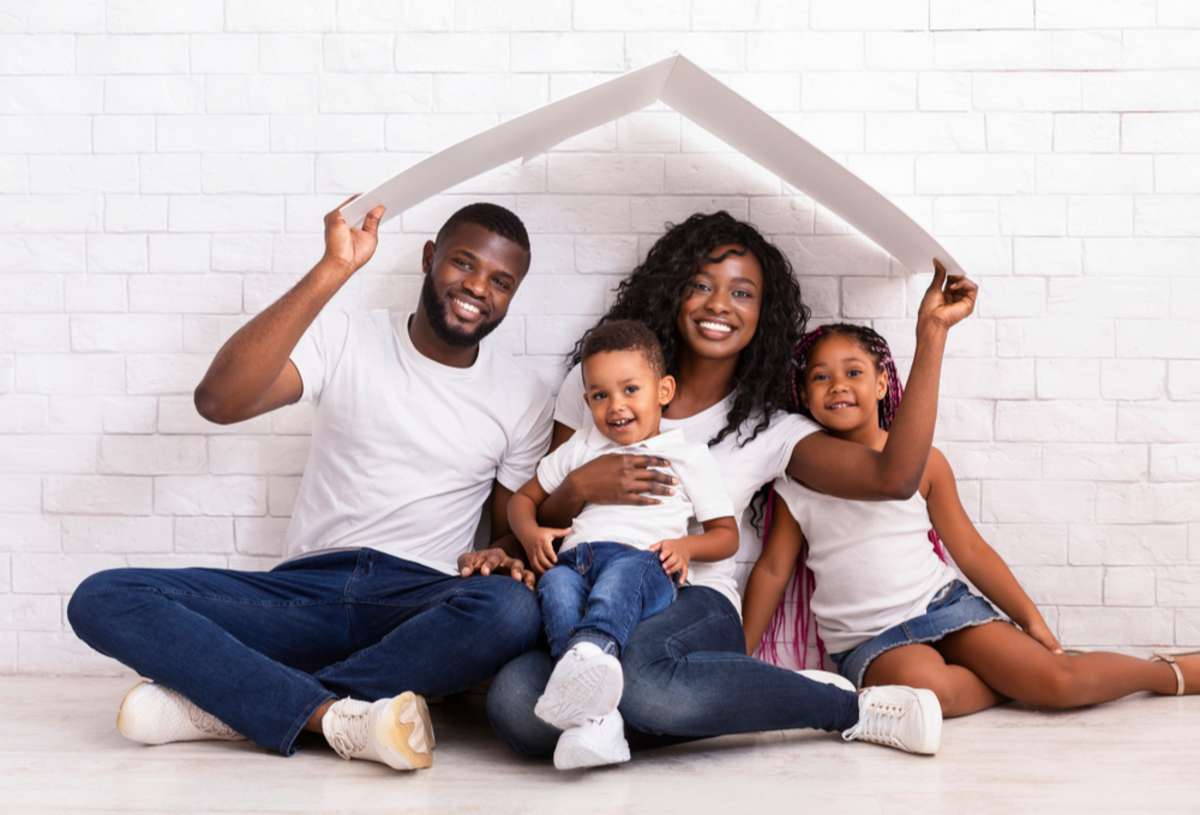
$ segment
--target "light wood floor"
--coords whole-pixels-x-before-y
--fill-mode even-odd
[[[457,700],[433,708],[439,745],[432,770],[402,775],[370,762],[344,762],[314,743],[287,760],[245,744],[197,743],[147,747],[124,741],[114,729],[115,708],[130,680],[70,678],[0,677],[5,724],[0,741],[0,812],[295,812],[362,811],[461,813],[719,812],[724,813],[946,813],[1110,812],[1155,814],[1200,812],[1200,698],[1135,697],[1095,709],[1065,714],[1040,714],[1007,707],[946,723],[941,753],[935,758],[915,757],[875,746],[841,743],[837,737],[808,732],[778,732],[713,740],[637,754],[631,764],[587,773],[562,774],[547,765],[516,759],[490,735],[477,700]]]

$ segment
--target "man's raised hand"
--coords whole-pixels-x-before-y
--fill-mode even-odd
[[[322,262],[336,266],[348,277],[368,262],[375,252],[378,242],[378,229],[386,207],[379,205],[368,212],[361,227],[351,227],[341,213],[341,209],[358,197],[356,193],[324,217],[325,250]]]

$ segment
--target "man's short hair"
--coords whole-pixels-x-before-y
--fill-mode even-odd
[[[440,244],[459,224],[466,223],[476,224],[521,246],[526,252],[530,252],[530,243],[527,231],[523,223],[517,215],[506,208],[495,204],[484,202],[478,202],[464,206],[450,216],[437,233],[435,243]]]
[[[666,374],[665,360],[661,344],[652,330],[643,323],[635,320],[619,319],[604,322],[591,330],[584,337],[581,350],[581,362],[598,353],[617,351],[640,351],[659,377]]]

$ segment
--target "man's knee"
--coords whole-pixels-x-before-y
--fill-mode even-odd
[[[67,619],[73,630],[80,639],[94,646],[105,630],[107,625],[113,622],[114,613],[123,603],[128,601],[129,592],[137,589],[142,584],[138,579],[139,569],[119,568],[98,572],[84,579],[73,593],[67,607]]]
[[[514,647],[517,654],[534,646],[541,629],[541,617],[536,597],[532,591],[522,583],[503,576],[492,576],[481,579],[478,584],[483,602],[479,610],[482,618],[489,623],[496,638]]]

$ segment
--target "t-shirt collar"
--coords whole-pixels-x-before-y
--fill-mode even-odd
[[[623,448],[627,449],[644,450],[648,452],[661,452],[670,450],[686,442],[683,430],[678,428],[662,431],[653,437],[628,445],[621,445],[605,436],[593,422],[590,427],[587,439],[588,447],[599,450]]]
[[[390,313],[391,321],[398,346],[402,355],[413,364],[439,377],[468,379],[477,375],[488,368],[488,344],[486,340],[480,343],[478,355],[472,365],[465,368],[443,364],[426,356],[417,349],[413,343],[409,331],[409,322],[414,312],[397,310]]]

